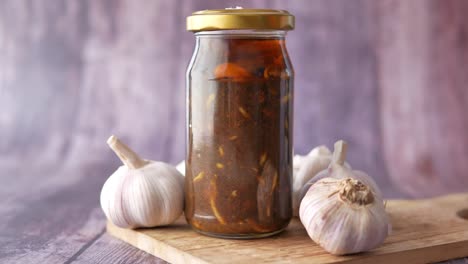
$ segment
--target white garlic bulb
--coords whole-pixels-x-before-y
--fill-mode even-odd
[[[355,253],[370,250],[382,244],[389,232],[390,226],[388,217],[382,200],[373,194],[370,188],[357,180],[349,178],[344,179],[324,178],[312,185],[301,203],[300,210],[300,218],[308,234],[313,240],[327,251],[333,254],[339,255]]]
[[[328,168],[332,160],[332,153],[326,146],[322,145],[312,149],[306,156],[295,155],[293,161],[293,195],[292,199],[293,203],[293,215],[298,217],[300,202],[304,194],[302,190],[304,185],[309,182],[313,178],[320,172]],[[345,166],[350,168],[349,164],[345,162]]]
[[[114,136],[111,136],[107,142],[125,165],[119,167],[107,180],[102,189],[100,199],[101,206],[106,216],[113,224],[124,228],[151,227],[171,224],[182,214],[184,202],[184,177],[172,166],[165,163],[146,160],[142,159],[127,146]]]
[[[334,160],[327,171],[331,169],[335,174],[343,174],[344,176],[322,178],[310,186],[300,205],[299,216],[309,236],[327,251],[333,254],[339,255],[355,253],[370,250],[382,244],[389,233],[391,228],[390,222],[381,195],[378,195],[372,185],[352,177],[346,177],[356,172],[344,166],[346,146],[342,140],[335,144]],[[369,177],[365,174],[358,177]]]

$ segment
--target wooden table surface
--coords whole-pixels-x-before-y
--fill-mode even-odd
[[[0,263],[166,263],[161,260],[122,242],[105,233],[105,218],[99,206],[99,193],[102,185],[107,176],[113,171],[112,166],[103,166],[103,161],[95,161],[86,163],[52,168],[37,168],[25,166],[20,169],[8,169],[1,172],[0,199]],[[468,258],[447,262],[460,264],[468,262]]]
[[[65,167],[61,168],[33,168],[26,166],[18,170],[6,170],[1,173],[0,198],[0,263],[166,263],[110,236],[105,232],[105,217],[99,206],[99,193],[106,176],[113,170],[109,168],[103,169],[102,163],[98,162]]]

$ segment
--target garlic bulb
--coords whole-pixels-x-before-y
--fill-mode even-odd
[[[293,162],[293,195],[292,199],[293,203],[293,215],[298,217],[300,202],[304,194],[302,191],[305,184],[309,182],[313,178],[320,172],[326,169],[330,164],[332,160],[332,153],[326,146],[322,145],[314,148],[305,156],[295,155]],[[346,167],[350,168],[349,164],[345,163]]]
[[[370,250],[380,245],[390,232],[391,227],[382,197],[370,182],[374,181],[360,171],[358,177],[367,180],[365,181],[354,177],[357,172],[343,166],[346,152],[346,145],[342,140],[335,144],[334,159],[326,171],[331,177],[322,178],[310,186],[300,205],[299,216],[309,236],[317,243],[330,253],[340,255],[360,252]]]
[[[165,163],[146,160],[142,159],[127,146],[114,136],[111,136],[107,142],[110,147],[118,156],[125,165],[119,167],[107,180],[102,189],[100,199],[101,206],[106,216],[113,224],[124,228],[151,227],[165,225],[172,223],[182,214],[184,201],[184,177],[172,166]]]
[[[390,227],[389,219],[385,211],[383,202],[379,197],[374,195],[370,188],[357,180],[349,178],[343,179],[325,178],[312,185],[301,203],[300,210],[300,218],[308,234],[313,240],[327,251],[333,254],[340,255],[360,252],[370,250],[380,245],[388,235]]]

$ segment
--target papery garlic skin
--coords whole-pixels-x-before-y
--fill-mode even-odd
[[[303,183],[300,190],[295,190],[296,195],[295,196],[299,204],[309,189],[311,185],[312,185],[321,179],[329,177],[338,179],[351,178],[359,180],[368,186],[370,186],[376,195],[382,198],[382,192],[375,181],[368,175],[364,172],[357,170],[353,170],[349,164],[345,161],[347,152],[347,143],[342,140],[338,140],[334,145],[334,151],[332,155],[330,155],[330,161],[328,166],[321,171],[317,173],[312,177],[307,177],[308,181]],[[299,178],[304,176],[298,176]]]
[[[313,178],[306,182],[298,193],[299,201],[301,201],[309,189],[311,185],[315,183],[324,178],[331,178],[340,179],[351,178],[359,180],[365,184],[371,187],[374,192],[376,196],[383,197],[382,191],[378,186],[376,182],[368,175],[364,172],[357,170],[352,170],[350,166],[346,162],[344,166],[332,166],[316,174]]]
[[[327,169],[332,160],[332,152],[326,146],[322,145],[312,149],[306,156],[295,155],[293,161],[293,190],[292,194],[293,210],[293,215],[298,216],[300,202],[303,196],[303,186],[307,183],[319,173],[323,170]],[[349,164],[345,163],[345,167],[346,166],[350,168]]]
[[[356,253],[370,250],[382,244],[389,233],[391,228],[388,215],[385,211],[383,200],[374,193],[372,189],[357,180],[348,178],[342,179],[328,178],[324,178],[312,185],[301,202],[299,216],[308,234],[313,240],[327,251],[333,254],[338,255]],[[367,196],[362,194],[364,189],[367,193]]]
[[[113,173],[105,183],[102,190],[100,200],[102,208],[107,218],[114,224],[123,228],[150,227],[166,225],[173,223],[183,212],[183,194],[184,178],[175,168],[167,164],[160,162],[152,162],[147,165],[139,169],[135,170],[130,169],[126,166],[121,166],[117,171]]]

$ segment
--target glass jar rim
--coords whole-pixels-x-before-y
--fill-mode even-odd
[[[287,31],[281,30],[217,30],[215,31],[203,31],[195,32],[196,37],[233,37],[239,37],[262,38],[283,38],[287,35]]]

